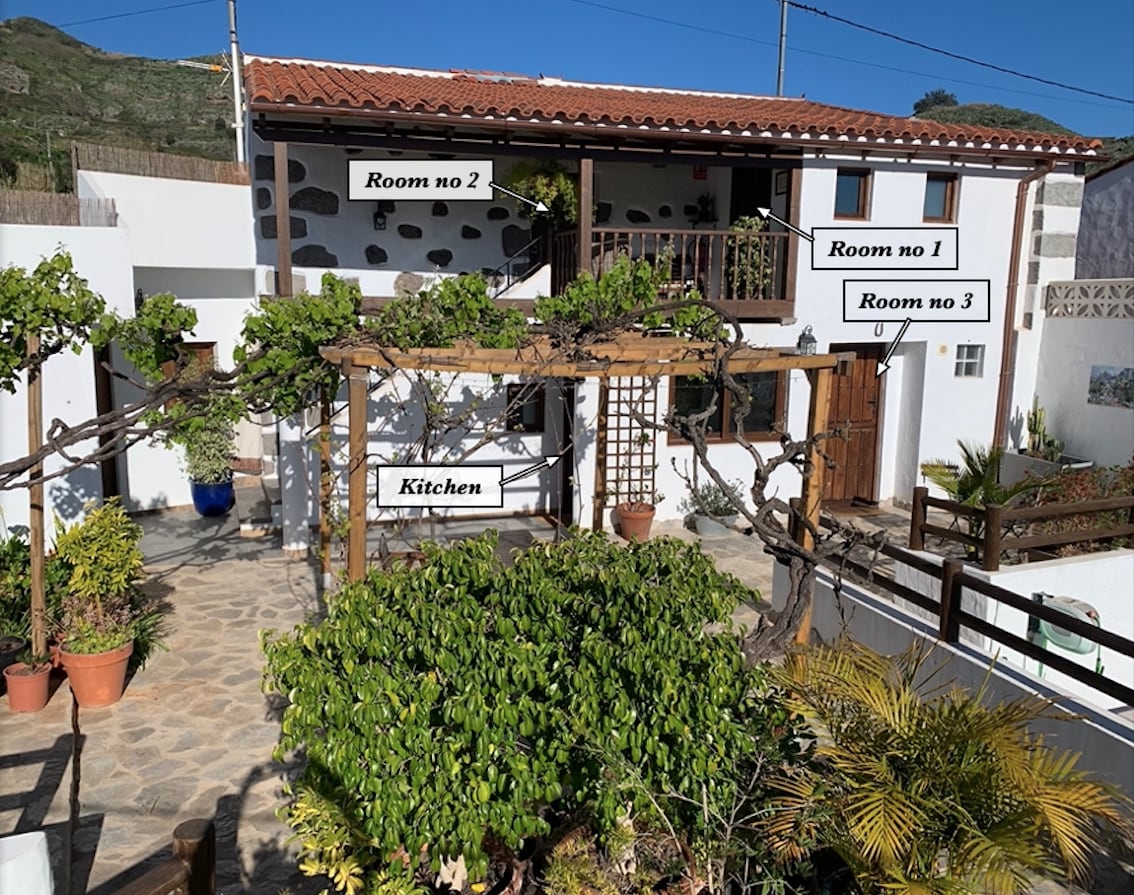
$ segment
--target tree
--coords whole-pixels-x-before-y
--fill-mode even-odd
[[[918,117],[933,109],[958,105],[958,100],[954,94],[943,89],[939,88],[928,92],[913,105],[913,114]]]

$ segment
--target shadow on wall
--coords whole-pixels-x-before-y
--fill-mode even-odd
[[[83,513],[84,508],[88,502],[102,500],[101,476],[96,466],[84,466],[48,483],[47,491],[52,509],[64,522],[75,522]]]

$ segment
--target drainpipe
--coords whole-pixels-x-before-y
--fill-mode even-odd
[[[994,446],[1006,447],[1009,414],[1014,383],[1018,336],[1015,326],[1015,318],[1022,248],[1022,240],[1028,191],[1031,183],[1054,171],[1056,161],[1051,159],[1019,180],[1017,188],[1008,273],[1000,368],[994,431],[992,442]]]

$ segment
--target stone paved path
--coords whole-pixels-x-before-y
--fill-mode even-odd
[[[65,681],[42,713],[16,716],[0,705],[0,835],[45,827],[60,871],[56,892],[112,895],[137,865],[148,866],[168,856],[170,835],[178,822],[195,817],[215,817],[218,830],[217,890],[225,895],[277,895],[286,888],[296,895],[318,892],[321,886],[299,874],[286,844],[288,830],[274,817],[286,769],[270,761],[279,728],[271,701],[260,692],[259,630],[268,627],[287,628],[318,608],[315,565],[281,558],[274,540],[240,541],[233,526],[172,515],[165,522],[151,523],[144,546],[151,574],[151,584],[171,605],[169,651],[156,654],[130,684],[122,701],[111,708],[78,711],[83,743],[79,762],[78,809],[70,886],[63,877],[71,785],[71,700]],[[756,540],[739,534],[702,542],[720,565],[770,598],[772,564]],[[1133,895],[1134,882],[1114,864],[1094,888],[1095,895]],[[691,541],[697,537],[676,523],[662,523],[654,531]],[[1034,890],[1034,895],[1085,895],[1050,882]],[[753,627],[762,603],[738,610],[737,622]]]

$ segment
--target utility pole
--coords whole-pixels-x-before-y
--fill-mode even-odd
[[[242,69],[237,36],[236,15],[236,0],[228,0],[229,28],[232,77],[233,83],[234,125],[235,130],[237,161],[242,164],[246,162],[244,131],[245,133],[243,104],[242,97]]]
[[[776,96],[783,96],[783,90],[785,59],[786,38],[787,24],[787,11],[788,7],[787,0],[780,0],[780,28],[778,58],[778,68],[776,92]]]

